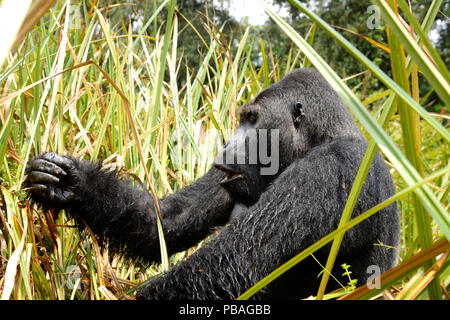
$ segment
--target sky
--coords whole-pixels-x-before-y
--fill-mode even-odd
[[[234,16],[237,21],[239,21],[247,16],[250,24],[255,25],[262,25],[269,18],[267,14],[257,0],[230,0],[230,12],[232,16]],[[283,16],[283,10],[279,11],[278,7],[273,7],[276,12]],[[270,0],[265,2],[270,5]]]
[[[253,25],[262,25],[268,19],[268,15],[267,15],[262,7],[257,0],[235,0],[230,2],[230,7],[231,5],[230,11],[232,15],[239,21],[247,16],[249,19],[249,23]]]

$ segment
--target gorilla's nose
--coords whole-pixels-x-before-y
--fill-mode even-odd
[[[235,169],[227,165],[223,164],[213,163],[214,167],[221,171],[226,173],[226,175],[222,181],[221,180],[220,184],[225,187],[235,183],[235,181],[241,181],[243,178],[243,173],[235,170]]]

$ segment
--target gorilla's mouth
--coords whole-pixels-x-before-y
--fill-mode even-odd
[[[235,171],[231,168],[225,165],[221,164],[215,164],[214,166],[219,170],[224,172],[226,173],[226,177],[220,182],[221,185],[225,185],[237,180],[240,180],[244,178],[244,176],[243,172],[239,172]]]
[[[227,174],[227,175],[220,183],[223,185],[239,179],[243,179],[243,174],[241,173],[234,173],[232,174]]]

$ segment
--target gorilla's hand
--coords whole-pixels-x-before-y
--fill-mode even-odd
[[[79,182],[79,173],[75,161],[68,157],[62,156],[53,152],[48,152],[33,158],[27,163],[26,170],[27,177],[25,181],[25,185],[30,188],[30,191],[34,200],[46,206],[63,208],[72,203],[75,199],[75,189]]]

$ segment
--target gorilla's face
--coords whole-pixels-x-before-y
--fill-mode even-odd
[[[276,177],[304,151],[305,147],[299,128],[305,115],[303,104],[285,96],[279,97],[274,91],[272,86],[263,91],[251,102],[241,107],[238,113],[240,117],[240,124],[235,134],[224,146],[215,159],[214,166],[218,169],[228,174],[221,184],[236,201],[249,205],[254,204],[270,183]]]
[[[293,70],[277,83],[263,90],[254,100],[239,109],[240,125],[236,133],[225,145],[215,159],[215,167],[227,173],[227,177],[222,181],[222,185],[236,201],[246,204],[252,204],[256,202],[261,194],[273,180],[294,161],[316,146],[331,140],[339,136],[360,136],[359,131],[352,119],[351,115],[342,103],[336,93],[322,76],[314,70],[310,69]]]

